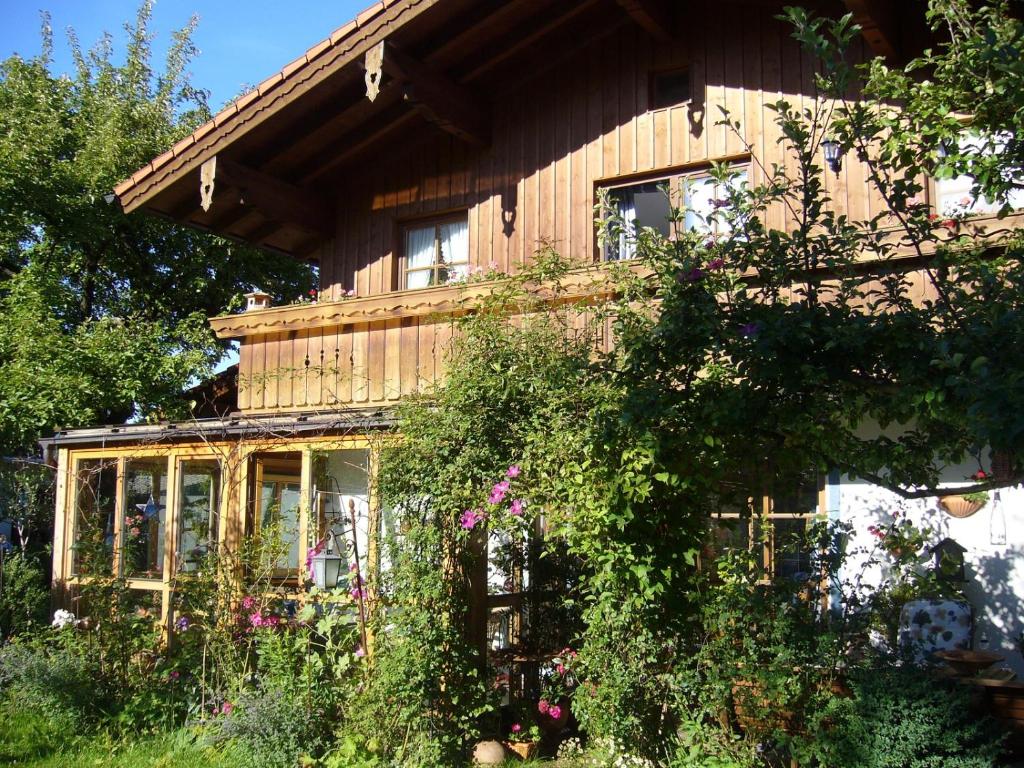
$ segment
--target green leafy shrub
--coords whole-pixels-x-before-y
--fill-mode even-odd
[[[0,594],[0,637],[10,637],[47,624],[50,596],[42,558],[22,551],[15,551],[5,558],[3,569],[3,590]]]
[[[209,737],[214,743],[231,742],[244,768],[295,768],[303,758],[315,754],[322,749],[326,739],[325,728],[327,724],[321,713],[309,709],[298,695],[277,689],[243,693],[224,716],[215,721]]]

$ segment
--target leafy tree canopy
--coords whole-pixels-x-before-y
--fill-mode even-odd
[[[208,372],[224,353],[204,324],[205,317],[224,312],[241,293],[258,286],[285,300],[305,292],[314,280],[310,267],[140,213],[126,215],[105,200],[116,184],[209,118],[206,93],[191,84],[188,66],[196,51],[190,39],[196,19],[176,33],[162,68],[153,68],[149,24],[152,2],[143,2],[134,23],[126,25],[129,43],[121,65],[109,35],[86,51],[70,31],[69,40],[76,66],[71,76],[51,72],[53,36],[44,17],[41,54],[29,60],[15,55],[0,64],[0,452],[22,450],[47,429],[117,421],[171,408],[186,383]]]

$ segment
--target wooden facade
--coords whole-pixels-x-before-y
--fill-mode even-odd
[[[117,468],[114,549],[122,547],[126,460],[139,456],[167,462],[168,513],[160,578],[130,581],[132,587],[162,594],[164,620],[170,627],[178,518],[177,467],[184,456],[232,456],[222,469],[233,490],[222,495],[223,541],[238,542],[252,508],[249,460],[259,451],[301,453],[301,509],[310,509],[312,452],[356,446],[369,450],[368,429],[340,431],[329,423],[317,438],[297,435],[302,420],[315,415],[380,409],[442,380],[455,319],[490,289],[485,280],[407,290],[404,280],[406,228],[441,217],[465,217],[469,271],[514,274],[541,248],[551,247],[582,266],[570,279],[570,297],[592,300],[604,291],[594,209],[603,188],[706,171],[715,162],[730,163],[756,185],[773,164],[790,166],[769,106],[781,99],[808,109],[815,103],[815,64],[776,17],[785,3],[772,0],[729,0],[687,3],[653,0],[383,0],[235,103],[114,189],[124,211],[144,210],[294,257],[318,261],[321,286],[319,303],[260,309],[210,320],[219,338],[239,340],[238,414],[190,437],[165,435],[145,440],[117,431],[55,437],[59,485],[53,577],[57,592],[73,591],[77,577],[72,568],[79,464],[94,457],[112,461]],[[861,221],[882,210],[862,167],[852,160],[824,178],[837,210]],[[834,16],[851,8],[869,23],[854,56],[893,55],[895,12],[876,19],[866,1],[817,0],[807,4]],[[285,414],[294,421],[268,427],[247,443],[215,432]],[[683,74],[688,95],[664,102],[655,86],[660,75]],[[781,206],[768,212],[768,226],[786,228],[788,212]],[[718,123],[724,108],[742,126],[739,134]],[[307,512],[303,513],[299,539],[312,544]]]

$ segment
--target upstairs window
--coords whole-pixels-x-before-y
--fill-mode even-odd
[[[935,179],[935,209],[942,216],[951,216],[961,214],[981,214],[998,212],[1001,205],[982,196],[977,198],[973,193],[975,178],[969,175],[963,175],[952,178]],[[960,153],[977,157],[990,157],[1005,150],[1008,143],[1014,140],[1007,134],[990,139],[982,136],[964,133],[959,137],[958,146]],[[1008,174],[1003,179],[1014,182],[1018,188],[1009,193],[1007,201],[1012,209],[1024,209],[1024,180],[1014,174],[1012,180]]]
[[[411,224],[404,229],[404,261],[403,288],[410,289],[442,285],[467,278],[469,272],[468,226],[466,213],[422,223]]]
[[[729,231],[728,223],[714,213],[725,205],[731,188],[738,189],[747,183],[748,175],[746,168],[736,167],[727,182],[720,182],[705,171],[683,174],[625,185],[608,187],[609,204],[623,225],[617,237],[606,240],[603,256],[608,261],[632,259],[636,254],[636,240],[641,229],[650,228],[664,237],[672,238],[680,227],[685,230],[719,235]],[[672,205],[682,208],[683,213],[681,221],[672,221]]]
[[[690,101],[691,97],[689,70],[684,68],[675,70],[652,73],[650,77],[650,109],[661,109],[680,105]]]

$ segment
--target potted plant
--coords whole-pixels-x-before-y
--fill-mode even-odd
[[[960,519],[970,517],[982,508],[989,500],[989,495],[985,490],[962,494],[946,494],[939,497],[939,504],[950,516]],[[979,470],[968,478],[976,483],[991,480],[990,476],[982,470]]]
[[[504,741],[504,746],[524,760],[529,760],[536,756],[541,738],[541,732],[538,725],[534,724],[527,728],[520,722],[515,722],[510,728],[509,737]]]
[[[564,729],[570,716],[570,705],[572,694],[576,686],[576,680],[571,667],[578,654],[570,648],[564,648],[541,672],[541,687],[535,720],[544,732],[557,733]]]

